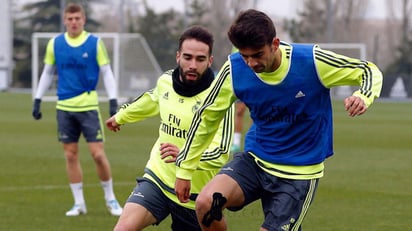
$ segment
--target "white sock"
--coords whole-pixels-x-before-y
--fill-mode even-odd
[[[82,182],[78,183],[70,183],[70,187],[73,195],[75,205],[76,204],[84,204],[85,202],[83,192],[83,186]]]
[[[107,181],[101,181],[101,185],[104,191],[104,195],[107,202],[108,201],[115,200],[116,199],[114,194],[113,187],[112,179],[111,179]]]
[[[242,134],[238,132],[235,132],[234,135],[233,141],[233,145],[237,145],[240,146],[241,142]]]

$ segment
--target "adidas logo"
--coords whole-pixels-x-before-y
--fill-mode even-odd
[[[164,99],[168,100],[169,98],[169,92],[166,92],[163,96]]]
[[[96,135],[96,139],[103,139],[103,136],[101,130],[98,130],[98,134]]]
[[[305,94],[301,91],[299,91],[295,96],[295,98],[305,97]]]
[[[88,58],[88,53],[86,52],[84,53],[83,53],[82,57],[84,58]]]
[[[144,195],[140,192],[136,193],[133,193],[133,196],[136,196],[144,198]]]

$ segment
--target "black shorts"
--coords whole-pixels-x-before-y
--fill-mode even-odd
[[[201,229],[198,223],[196,215],[195,210],[189,209],[181,206],[177,204],[171,200],[162,192],[158,186],[149,180],[145,178],[137,178],[137,185],[129,197],[126,203],[135,203],[141,205],[151,212],[157,221],[157,225],[163,220],[170,214],[172,218],[172,230],[177,231],[185,230],[186,231],[200,231]]]
[[[56,113],[58,128],[58,139],[60,142],[67,143],[78,142],[81,134],[84,136],[87,142],[102,142],[104,139],[104,131],[102,128],[102,123],[99,112],[98,110],[94,110],[81,112],[72,112],[57,110],[57,115]]]
[[[233,160],[224,166],[218,174],[226,174],[235,180],[239,185],[244,193],[245,201],[241,207],[232,207],[227,209],[232,211],[236,211],[261,198],[261,202],[265,218],[262,227],[271,230],[281,231],[288,230],[300,230],[301,225],[315,194],[319,179],[303,180],[298,180],[281,178],[267,173],[258,166],[252,156],[246,152],[242,152],[234,155]]]

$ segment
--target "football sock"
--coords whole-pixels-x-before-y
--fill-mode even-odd
[[[234,135],[233,141],[233,145],[235,145],[240,146],[241,142],[242,134],[237,132],[235,132]]]
[[[104,195],[107,202],[108,201],[115,200],[116,199],[113,191],[113,186],[112,179],[111,179],[107,181],[101,181],[101,185],[104,191]]]
[[[83,192],[83,186],[82,182],[78,183],[70,183],[70,187],[73,195],[75,205],[76,204],[84,204],[85,202]]]

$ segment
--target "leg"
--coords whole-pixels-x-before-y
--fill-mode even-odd
[[[66,161],[66,167],[67,173],[69,180],[70,183],[78,183],[82,182],[82,171],[79,159],[78,144],[79,143],[63,143],[63,147]]]
[[[169,200],[155,184],[144,178],[139,178],[138,183],[129,197],[124,208],[123,212],[120,217],[114,229],[115,231],[134,230],[141,230],[148,226],[158,224],[165,218],[169,215],[170,208],[168,206]]]
[[[78,143],[63,143],[63,145],[66,161],[66,169],[70,185],[74,200],[74,206],[70,210],[66,212],[66,216],[77,216],[81,214],[86,214],[87,212],[83,193],[82,176],[82,171],[79,159],[78,147]]]
[[[238,184],[234,179],[227,175],[223,174],[220,174],[216,176],[203,188],[196,201],[196,212],[198,220],[203,230],[227,230],[226,222],[224,218],[219,221],[215,220],[211,222],[210,226],[206,226],[203,222],[205,216],[207,216],[210,212],[214,201],[213,198],[215,194],[215,204],[216,202],[216,193],[220,193],[225,199],[227,201],[223,204],[218,205],[222,210],[227,207],[238,207],[243,205],[244,201],[244,197],[243,192]]]
[[[235,108],[236,108],[235,118],[233,143],[231,149],[231,153],[236,153],[241,151],[242,136],[243,130],[243,119],[246,108],[246,105],[242,102],[238,100],[237,102],[236,100],[236,104]]]
[[[105,154],[103,142],[88,142],[89,149],[95,163],[98,176],[99,176],[104,193],[104,196],[106,201],[106,205],[110,213],[115,216],[120,216],[122,212],[122,208],[118,202],[116,198],[114,193],[111,172],[110,164]]]
[[[265,216],[265,220],[261,227],[270,230],[283,231],[286,227],[289,230],[301,230],[301,225],[313,200],[316,190],[318,182],[318,179],[304,180],[297,180],[280,178],[272,175],[267,175],[267,181],[272,183],[264,185],[264,192],[262,196],[262,206]]]
[[[130,202],[127,202],[124,207],[123,212],[119,218],[117,223],[115,227],[114,226],[114,231],[129,231],[142,230],[146,227],[148,226],[156,223],[156,218],[144,207],[142,205]]]
[[[107,181],[111,179],[111,171],[110,164],[107,158],[104,150],[104,146],[103,142],[88,142],[89,150],[95,163],[96,167],[97,173],[101,181]]]

